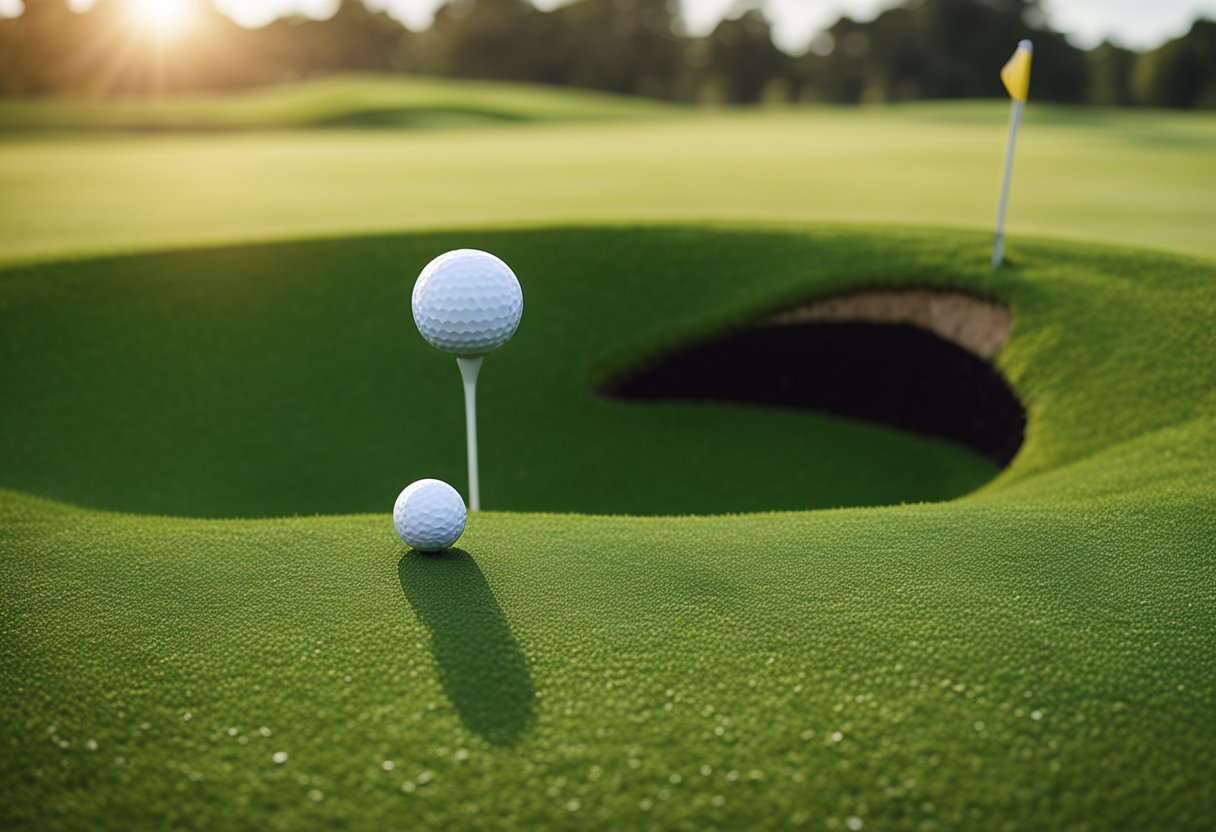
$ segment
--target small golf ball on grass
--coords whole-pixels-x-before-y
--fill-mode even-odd
[[[396,501],[393,514],[394,526],[401,539],[408,545],[421,552],[436,553],[451,547],[460,537],[466,525],[466,508],[462,498],[455,488],[445,482],[435,479],[423,479],[410,484],[401,492]]]

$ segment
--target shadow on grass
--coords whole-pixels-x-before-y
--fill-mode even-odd
[[[420,620],[431,631],[433,652],[444,689],[463,723],[492,745],[514,745],[532,723],[535,693],[523,653],[511,633],[508,623],[475,559],[462,549],[451,549],[437,557],[412,551],[400,559],[398,571],[402,591]]]

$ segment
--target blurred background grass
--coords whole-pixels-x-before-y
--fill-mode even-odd
[[[698,3],[661,0],[580,0],[541,10],[527,0],[444,0],[426,28],[407,28],[393,16],[411,4],[343,0],[307,8],[290,0],[220,3],[241,25],[204,0],[0,0],[0,263],[178,246],[444,227],[669,219],[876,223],[987,229],[993,224],[1009,107],[997,71],[1020,37],[1036,43],[1031,100],[1016,166],[1009,232],[1121,243],[1210,255],[1216,252],[1216,153],[1216,44],[1216,22],[1149,27],[1126,10],[1108,9],[1104,21],[1124,32],[1147,28],[1135,50],[1056,27],[1070,3],[1029,0],[892,0],[865,19],[843,14],[797,44],[775,43],[772,21],[786,6],[760,0],[723,6],[718,23],[699,30],[688,22]],[[1169,0],[1158,7],[1176,17],[1203,4]],[[839,0],[832,8],[856,11],[857,2]]]
[[[997,101],[933,102],[856,108],[828,106],[710,110],[547,88],[356,76],[217,98],[126,104],[117,110],[59,102],[10,104],[0,109],[0,122],[9,129],[0,143],[0,261],[24,261],[92,253],[374,231],[541,222],[632,221],[659,219],[868,222],[987,229],[994,221],[1008,105]],[[1210,255],[1215,253],[1216,116],[1196,113],[1032,104],[1020,140],[1009,232],[1157,247]],[[392,113],[397,124],[444,129],[291,129],[301,125],[366,123],[369,112]],[[234,131],[97,131],[98,126],[258,127]],[[478,124],[477,129],[457,129],[454,117]]]
[[[217,132],[264,129],[281,130],[302,127],[450,127],[502,122],[555,121],[635,117],[670,113],[671,106],[637,97],[500,82],[398,77],[368,73],[339,75],[319,79],[242,90],[169,96],[101,98],[78,95],[46,99],[0,98],[0,133],[43,133],[87,131],[168,132]]]

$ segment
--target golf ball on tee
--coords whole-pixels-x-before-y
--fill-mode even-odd
[[[503,261],[491,254],[473,249],[460,249],[443,254],[431,261],[420,273],[412,292],[413,316],[420,332],[426,341],[443,352],[465,358],[483,356],[501,347],[512,337],[520,322],[523,306],[522,290],[514,273]]]
[[[466,522],[466,510],[464,502],[459,493],[449,484],[437,479],[423,479],[410,484],[399,494],[394,507],[393,518],[396,531],[405,543],[415,549],[426,552],[437,552],[448,548],[456,542],[463,532]]]

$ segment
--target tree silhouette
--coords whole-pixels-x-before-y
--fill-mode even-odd
[[[818,39],[815,50],[796,59],[776,49],[758,0],[741,0],[708,36],[693,38],[683,32],[674,0],[580,0],[543,13],[527,0],[446,0],[428,32],[412,33],[384,14],[370,11],[361,0],[343,0],[329,20],[284,18],[259,29],[245,30],[217,12],[209,0],[192,0],[190,25],[168,36],[140,23],[133,0],[100,0],[85,14],[72,13],[67,0],[27,0],[23,15],[0,22],[0,95],[32,97],[54,94],[162,94],[243,87],[345,71],[398,72],[547,83],[680,100],[749,103],[776,96],[846,103],[903,101],[924,98],[1003,97],[997,70],[1021,37],[1035,42],[1032,96],[1038,101],[1216,108],[1216,22],[1198,20],[1187,34],[1141,55],[1107,44],[1085,53],[1046,25],[1037,0],[908,0],[863,23],[843,16]]]

